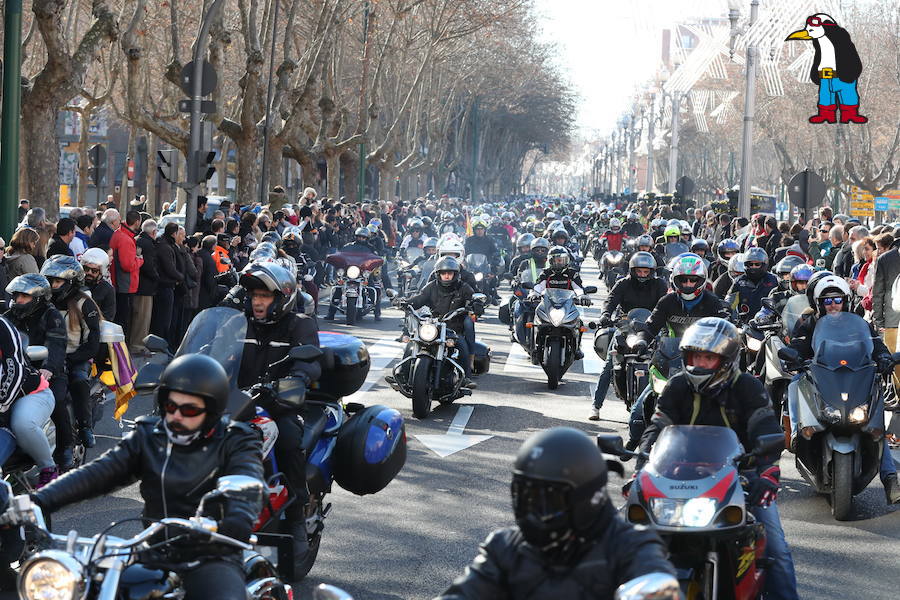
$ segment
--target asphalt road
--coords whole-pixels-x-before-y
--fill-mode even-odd
[[[497,320],[494,306],[478,325],[478,336],[493,349],[491,372],[478,378],[476,393],[454,405],[436,408],[425,422],[412,418],[410,401],[393,391],[382,379],[402,351],[393,340],[399,333],[400,311],[386,308],[381,324],[368,317],[356,327],[323,322],[323,329],[358,335],[373,351],[375,366],[363,391],[353,400],[398,408],[407,419],[409,450],[406,465],[396,480],[376,496],[358,497],[337,488],[328,498],[334,505],[328,518],[317,563],[306,580],[297,585],[298,598],[308,598],[313,585],[323,582],[339,585],[359,599],[423,599],[439,594],[474,556],[478,544],[493,528],[512,524],[509,490],[511,463],[520,444],[529,434],[555,425],[575,426],[590,434],[615,432],[625,435],[627,414],[623,405],[610,390],[598,422],[587,421],[592,391],[602,364],[591,350],[592,334],[585,334],[586,359],[575,365],[558,390],[549,392],[541,369],[525,363],[509,339],[507,329]],[[886,506],[883,491],[877,480],[855,500],[854,519],[840,524],[832,519],[826,499],[816,496],[798,474],[788,453],[781,460],[784,488],[778,501],[788,542],[792,546],[802,598],[886,598],[894,596],[893,572],[900,549],[900,517],[894,516],[895,508]],[[62,510],[54,516],[54,531],[62,532],[75,528],[82,534],[96,533],[114,521],[137,515],[141,505],[135,484],[111,495]],[[463,434],[488,437],[443,459],[416,438],[421,435],[445,436],[463,406],[473,407]],[[91,457],[113,444],[123,433],[108,413],[97,431],[101,440]],[[597,280],[596,269],[589,265],[584,269],[584,283],[602,288],[593,307],[585,309],[587,319],[597,315],[604,290]],[[126,418],[148,413],[150,400],[139,397],[133,401]],[[136,529],[134,525],[124,525],[122,532]]]

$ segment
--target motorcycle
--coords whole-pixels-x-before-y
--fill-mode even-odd
[[[197,353],[211,356],[221,363],[232,382],[233,396],[228,408],[232,419],[248,422],[262,434],[267,502],[254,528],[262,545],[278,548],[278,570],[291,581],[303,578],[313,566],[317,555],[326,518],[333,506],[325,500],[335,481],[346,490],[358,495],[375,494],[389,484],[406,462],[406,439],[403,419],[398,411],[379,405],[367,407],[357,403],[342,404],[342,398],[361,389],[369,370],[370,359],[364,343],[352,336],[329,332],[319,332],[320,348],[310,345],[293,347],[284,360],[317,361],[322,365],[322,376],[303,394],[294,377],[276,380],[267,375],[248,392],[236,388],[246,334],[247,320],[241,311],[225,307],[214,307],[200,312],[190,326],[175,356]],[[303,419],[302,445],[307,457],[307,484],[310,498],[305,510],[309,550],[300,565],[293,560],[291,539],[283,517],[287,508],[296,501],[297,495],[278,468],[274,453],[278,430],[274,420],[254,402],[263,394],[271,395],[277,403],[295,410]],[[165,356],[165,340],[149,335],[144,345],[156,354],[139,372],[135,387],[140,391],[155,389],[164,366],[175,357]]]
[[[884,382],[871,358],[873,347],[869,325],[855,313],[844,312],[818,319],[811,344],[815,354],[810,361],[802,362],[794,348],[784,347],[778,353],[791,370],[799,370],[802,374],[796,387],[796,398],[788,398],[795,408],[798,434],[795,439],[795,463],[799,472],[817,492],[829,496],[832,514],[836,520],[846,520],[851,516],[853,496],[862,492],[879,471],[884,445]],[[900,362],[900,354],[894,354],[894,362]],[[794,394],[792,385],[788,394]]]
[[[557,389],[561,379],[575,361],[575,354],[580,348],[581,335],[587,328],[582,325],[581,316],[576,304],[590,305],[590,300],[586,295],[598,292],[596,286],[586,286],[584,290],[585,296],[577,299],[574,290],[549,288],[544,291],[535,309],[533,322],[525,323],[525,329],[537,329],[533,334],[533,347],[529,348],[533,364],[540,364],[547,375],[548,388],[552,390]],[[533,284],[522,282],[523,287],[533,288]]]
[[[649,376],[649,383],[643,390],[638,392],[639,398],[643,397],[642,413],[643,417],[641,430],[649,424],[656,409],[657,399],[667,384],[668,380],[683,369],[682,357],[679,345],[682,338],[662,337],[657,342],[650,361]],[[639,338],[632,335],[625,343],[632,349]]]
[[[621,436],[600,434],[597,439],[598,446],[604,453],[620,457],[642,457],[649,462],[635,477],[622,511],[629,522],[654,529],[669,547],[669,559],[675,567],[682,592],[686,598],[741,598],[752,599],[761,598],[766,576],[765,550],[766,534],[764,525],[756,521],[746,505],[745,490],[749,482],[739,471],[754,467],[757,457],[778,453],[783,447],[783,438],[779,433],[762,436],[756,448],[746,454],[733,430],[727,427],[671,425],[664,428],[649,455],[625,450]]]
[[[398,262],[397,278],[398,282],[398,295],[403,298],[411,294],[412,290],[415,290],[421,274],[420,268],[411,264],[417,259],[423,255],[424,251],[420,248],[412,246],[406,249],[404,252],[406,259]]]
[[[628,411],[647,385],[649,376],[650,356],[648,352],[636,352],[628,350],[633,346],[638,325],[645,323],[652,313],[648,309],[636,308],[623,315],[613,327],[597,329],[594,341],[594,350],[602,360],[613,360],[614,372],[625,370],[624,377],[614,376],[613,383],[616,394],[625,404]],[[596,324],[590,323],[590,328],[597,328]],[[617,339],[626,343],[617,343]],[[630,337],[632,343],[627,343]]]
[[[380,270],[385,262],[382,258],[370,253],[359,253],[337,252],[326,257],[326,262],[336,267],[337,282],[332,291],[331,303],[336,310],[345,314],[347,325],[353,325],[367,314],[373,311],[377,303],[381,298],[381,283]]]
[[[601,276],[609,292],[618,280],[618,279],[627,275],[628,265],[622,252],[614,250],[606,250],[599,262]]]
[[[482,254],[471,254],[466,256],[465,261],[466,268],[473,273],[476,283],[476,292],[484,294],[489,298],[492,297],[494,285],[496,280],[493,272],[486,255]]]
[[[248,476],[228,475],[219,478],[215,489],[204,495],[195,516],[190,518],[165,518],[154,522],[129,539],[108,535],[109,528],[100,536],[80,537],[75,530],[63,535],[50,533],[41,509],[27,495],[15,496],[3,516],[10,522],[24,525],[28,536],[26,542],[26,557],[21,564],[18,583],[20,597],[27,600],[42,598],[97,598],[111,600],[117,598],[180,598],[185,594],[178,572],[192,568],[192,563],[164,564],[153,560],[153,551],[160,547],[172,546],[172,540],[182,541],[191,537],[241,551],[247,598],[251,600],[287,600],[293,597],[292,587],[281,581],[274,567],[254,546],[255,538],[246,543],[216,532],[218,522],[204,515],[208,505],[233,499],[254,500],[263,492],[262,482]],[[161,538],[164,532],[179,534],[170,538]]]
[[[393,389],[412,400],[413,415],[422,420],[430,414],[432,403],[448,404],[461,397],[471,395],[472,390],[460,387],[466,371],[460,363],[457,347],[458,335],[446,325],[451,319],[470,311],[469,307],[462,307],[441,317],[433,316],[426,305],[418,309],[406,306],[407,330],[410,338],[403,359],[393,368],[391,376],[386,379]],[[473,372],[478,375],[489,371],[491,350],[477,340],[473,353],[475,358]],[[475,294],[472,302],[484,304],[487,298],[482,294]]]

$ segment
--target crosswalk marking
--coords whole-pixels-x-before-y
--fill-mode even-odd
[[[511,341],[506,363],[504,367],[504,372],[530,372],[543,373],[542,368],[538,365],[531,364],[530,358],[524,349],[517,343]]]

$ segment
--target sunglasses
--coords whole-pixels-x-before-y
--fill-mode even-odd
[[[83,269],[85,273],[93,273],[98,274],[102,271],[98,268],[89,267],[85,266]]]
[[[763,262],[745,262],[745,268],[749,267],[752,268],[762,267],[763,266]]]
[[[824,298],[823,303],[825,306],[829,306],[833,304],[836,305],[842,305],[844,301],[844,297],[835,297],[831,298]]]
[[[829,22],[823,21],[820,17],[812,16],[807,19],[806,23],[811,26],[817,27],[820,26],[833,26],[836,24]]]
[[[206,413],[206,408],[193,405],[180,405],[171,400],[168,400],[163,403],[162,407],[167,414],[173,414],[176,412],[180,412],[183,417],[196,417]]]
[[[683,282],[690,283],[699,283],[701,280],[701,278],[697,276],[682,276],[681,278]]]

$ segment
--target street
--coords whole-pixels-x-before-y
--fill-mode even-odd
[[[477,326],[478,337],[488,343],[494,352],[490,373],[479,377],[473,395],[456,404],[436,408],[425,422],[412,418],[410,402],[382,381],[403,350],[394,340],[399,334],[400,310],[386,308],[381,324],[366,316],[361,326],[349,328],[342,324],[322,322],[322,329],[350,333],[361,338],[373,352],[373,366],[363,391],[349,399],[399,408],[407,420],[409,451],[406,464],[397,479],[376,496],[358,497],[338,488],[328,497],[334,507],[328,518],[317,562],[307,579],[298,586],[301,598],[309,597],[311,589],[321,581],[342,587],[359,599],[428,599],[442,592],[474,556],[478,545],[493,528],[513,524],[509,491],[511,463],[520,444],[530,433],[553,426],[574,426],[590,434],[615,432],[625,436],[627,416],[624,406],[610,390],[601,413],[601,422],[586,421],[594,386],[602,364],[593,351],[590,331],[584,338],[585,359],[575,365],[556,392],[548,391],[541,367],[528,364],[522,352],[510,343],[506,327],[498,322],[494,306]],[[781,461],[783,489],[778,499],[788,542],[793,547],[801,598],[885,598],[895,594],[890,574],[900,549],[900,520],[886,504],[878,478],[865,492],[854,499],[855,519],[841,524],[832,519],[826,498],[816,496],[798,474],[786,452]],[[75,528],[82,534],[95,534],[114,521],[136,516],[141,506],[136,485],[54,514],[53,527],[59,533]],[[107,415],[98,431],[103,437],[91,456],[112,444],[123,432]],[[141,396],[132,402],[127,419],[149,412],[150,399]],[[585,285],[598,284],[596,267],[591,260],[582,271]],[[587,321],[597,316],[605,291],[601,285],[593,306],[584,309]],[[612,497],[621,504],[618,475],[611,476]],[[442,458],[419,439],[430,435],[425,441],[443,453],[474,443]],[[486,436],[482,438],[440,440],[458,435],[461,422],[465,421],[464,436]],[[136,530],[136,523],[122,525],[123,532]],[[447,435],[455,419],[457,427]]]

